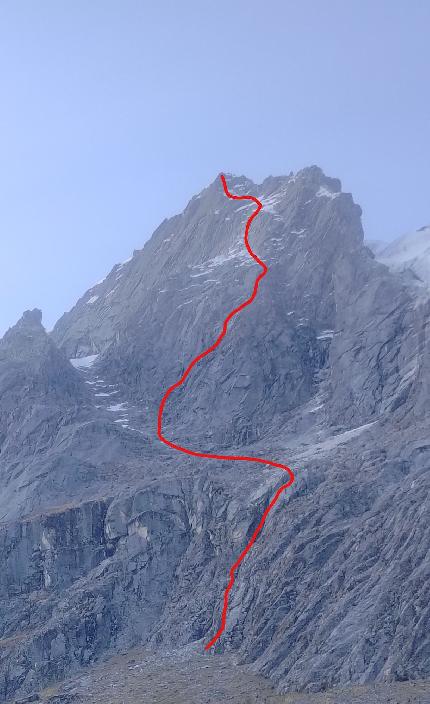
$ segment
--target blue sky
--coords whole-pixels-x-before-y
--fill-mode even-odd
[[[247,175],[255,180],[317,163],[330,175],[338,177],[363,208],[366,236],[388,240],[429,223],[430,106],[428,33],[430,25],[430,5],[427,1],[365,0],[337,1],[281,0],[218,2],[149,0],[1,0],[0,13],[0,335],[29,307],[41,307],[48,328],[87,288],[143,244],[161,219],[183,209],[188,199],[223,170]]]

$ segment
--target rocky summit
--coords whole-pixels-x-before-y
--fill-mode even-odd
[[[364,244],[360,208],[339,182],[314,165],[289,176],[269,177],[260,186],[244,177],[225,175],[231,193],[258,196],[264,207],[250,228],[252,247],[270,268],[253,305],[236,317],[220,349],[202,361],[167,403],[164,431],[169,438],[195,450],[263,457],[291,465],[297,478],[270,515],[262,534],[237,573],[224,634],[207,660],[211,678],[193,701],[218,701],[216,683],[227,666],[240,668],[227,680],[242,693],[237,701],[271,701],[284,693],[309,694],[328,690],[357,692],[359,687],[395,688],[430,679],[430,441],[430,312],[427,228],[387,249]],[[9,701],[51,697],[52,701],[71,701],[71,693],[52,697],[52,688],[73,677],[90,677],[115,659],[142,647],[159,664],[172,657],[182,673],[201,665],[203,646],[217,631],[228,573],[284,477],[281,471],[255,464],[199,459],[179,454],[160,444],[156,435],[157,410],[165,389],[177,380],[192,359],[215,340],[227,313],[247,297],[260,270],[244,249],[243,231],[254,204],[226,199],[218,177],[177,215],[163,221],[146,245],[95,285],[60,319],[49,336],[42,326],[40,310],[28,311],[0,342],[0,698]],[[176,702],[174,689],[159,701]],[[245,670],[253,690],[246,695]],[[145,702],[145,687],[136,700]]]

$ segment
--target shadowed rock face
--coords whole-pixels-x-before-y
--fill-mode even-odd
[[[318,690],[341,684],[429,677],[429,540],[427,527],[429,478],[429,416],[428,293],[408,277],[377,262],[364,244],[359,209],[337,180],[326,177],[317,166],[286,177],[270,177],[258,186],[244,177],[226,176],[232,193],[257,195],[264,207],[251,229],[252,247],[270,268],[254,305],[233,322],[221,349],[201,363],[167,405],[165,434],[195,449],[235,450],[286,462],[296,470],[297,481],[271,516],[264,532],[238,572],[225,633],[216,649],[233,652],[284,690]],[[280,473],[260,466],[198,460],[175,454],[159,444],[155,435],[157,409],[164,389],[176,380],[192,358],[215,340],[227,311],[248,297],[259,269],[243,249],[243,230],[252,205],[226,199],[218,178],[188,204],[183,213],[163,222],[146,246],[90,290],[59,321],[50,337],[42,328],[40,311],[27,312],[0,342],[0,646],[0,692],[4,699],[37,689],[109,653],[143,643],[162,650],[207,640],[217,627],[228,569],[244,546],[281,479]]]

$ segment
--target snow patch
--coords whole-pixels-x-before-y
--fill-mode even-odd
[[[126,260],[116,265],[116,270],[117,272],[121,270],[124,267],[131,261],[133,257],[131,256]]]
[[[85,357],[77,358],[72,358],[69,360],[73,367],[77,369],[87,369],[91,367],[99,356],[99,353],[94,355],[90,355]],[[94,383],[96,382],[91,382]]]
[[[309,409],[309,413],[314,413],[323,408],[325,404],[323,403],[320,404]]]
[[[211,274],[211,270],[207,270],[209,271],[204,271],[200,273],[196,274],[191,274],[190,277],[192,278],[196,278],[209,274]],[[198,268],[198,266],[194,267],[197,268]]]
[[[105,281],[107,277],[104,277],[104,278],[95,283],[95,284],[88,289],[91,291],[95,288],[100,285]]]
[[[419,368],[417,362],[413,362],[409,365],[409,369],[405,368],[403,375],[400,380],[399,384],[397,388],[397,395],[401,391],[410,383],[414,380],[418,372]]]
[[[333,199],[340,195],[340,193],[338,192],[334,192],[330,191],[327,187],[323,186],[321,186],[317,192],[315,196],[319,198],[322,197],[326,197],[332,200]]]
[[[398,272],[411,271],[430,289],[430,225],[412,233],[408,234],[396,240],[381,250],[375,253],[377,260],[389,267],[391,271]]]
[[[347,443],[375,425],[379,421],[372,421],[374,422],[367,423],[363,425],[332,436],[313,445],[303,452],[302,457],[312,457],[316,455],[319,455],[332,450],[339,445],[342,445]]]
[[[119,404],[115,404],[108,406],[106,410],[110,412],[116,412],[126,410],[124,409],[128,406],[127,405],[126,403],[117,403]]]
[[[262,204],[265,211],[271,213],[276,213],[277,210],[275,206],[277,206],[284,198],[287,192],[287,188],[285,187],[271,193],[269,196],[260,199]]]

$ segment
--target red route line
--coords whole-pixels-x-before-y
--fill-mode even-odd
[[[258,206],[247,220],[244,237],[244,243],[249,254],[263,270],[256,278],[251,296],[228,314],[224,321],[222,329],[214,343],[192,360],[178,381],[168,388],[163,397],[159,406],[157,432],[161,442],[176,450],[195,457],[223,460],[255,462],[281,469],[288,473],[289,477],[288,481],[279,487],[266,509],[246,546],[230,569],[229,574],[229,581],[224,593],[223,607],[220,626],[214,637],[205,645],[205,650],[209,650],[220,637],[225,629],[227,616],[229,595],[235,581],[235,573],[255,542],[264,525],[269,514],[276,504],[284,490],[291,486],[295,479],[294,473],[287,465],[258,457],[251,457],[240,455],[223,455],[199,452],[195,451],[172,442],[163,435],[162,428],[163,414],[166,403],[173,391],[182,385],[198,362],[213,352],[220,344],[227,332],[229,323],[237,314],[252,303],[257,295],[260,282],[266,275],[268,271],[268,267],[253,251],[249,243],[249,232],[252,222],[263,207],[262,203],[255,197],[250,195],[234,195],[229,192],[225,177],[222,173],[220,176],[225,194],[229,198],[235,200],[250,200]]]

